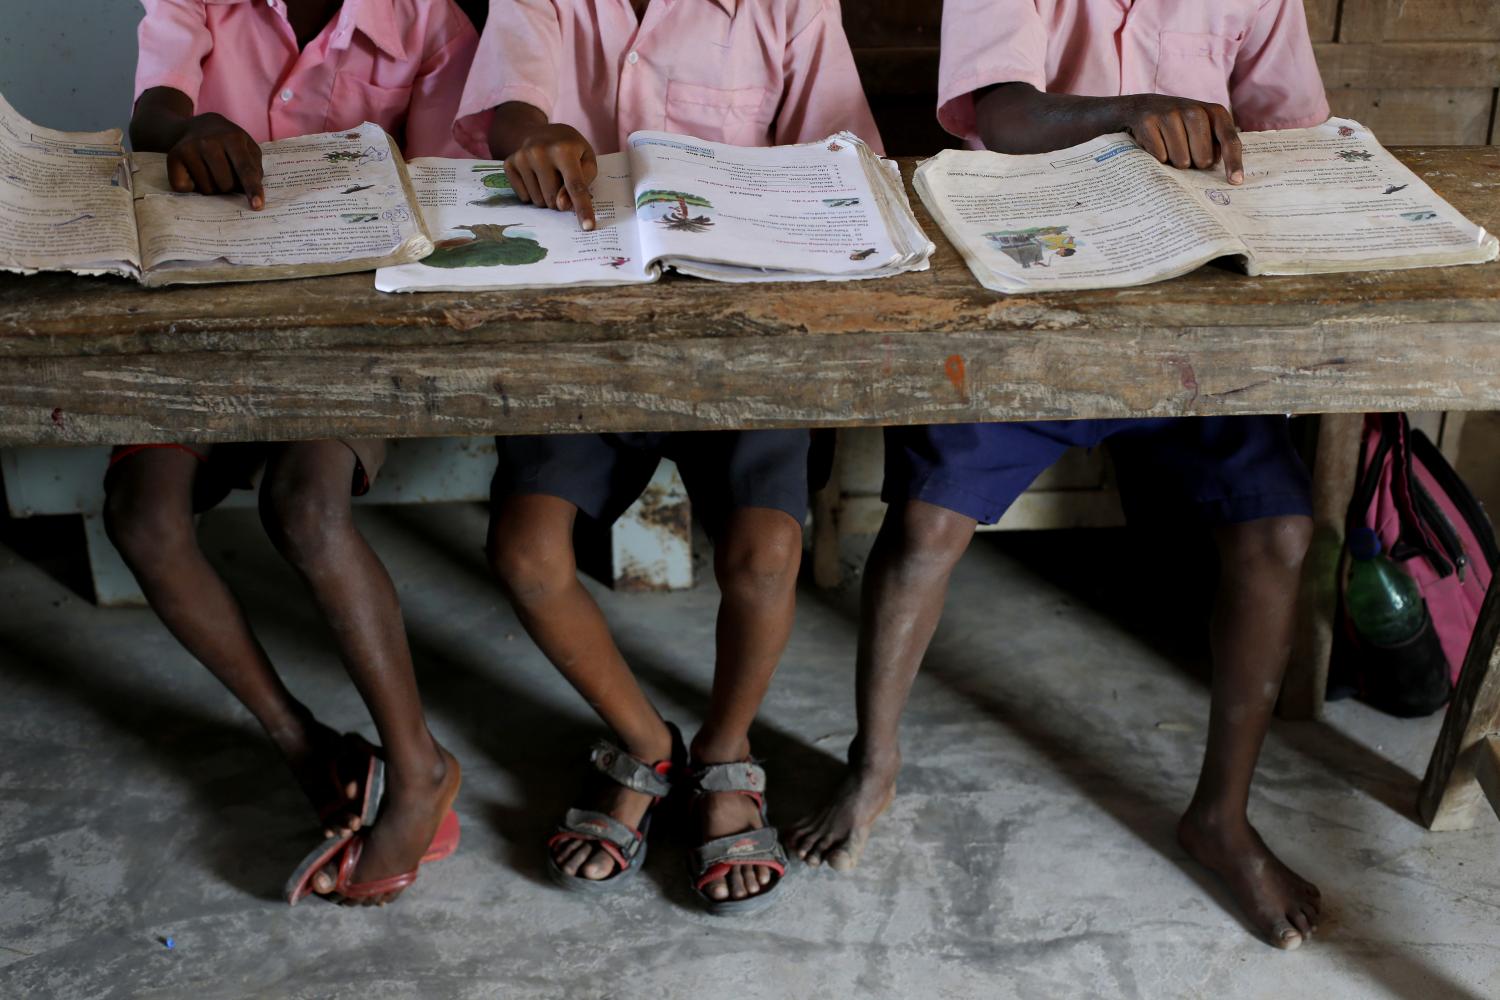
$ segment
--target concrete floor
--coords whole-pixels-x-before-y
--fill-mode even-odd
[[[1179,567],[1148,583],[1137,578],[1140,541],[1118,532],[981,539],[961,566],[945,623],[911,700],[901,794],[855,875],[794,869],[785,903],[761,917],[729,922],[698,914],[687,902],[680,847],[659,845],[632,891],[601,904],[558,893],[543,880],[541,841],[567,803],[594,721],[518,630],[480,563],[483,511],[478,508],[362,511],[363,523],[399,582],[433,728],[466,765],[460,854],[430,868],[395,907],[349,911],[315,901],[288,910],[275,894],[312,832],[303,802],[248,719],[145,611],[97,611],[64,584],[73,567],[24,557],[52,551],[73,525],[27,522],[4,526],[0,578],[0,998],[180,997],[835,998],[1301,997],[1430,1000],[1500,996],[1500,824],[1488,816],[1469,834],[1428,835],[1410,819],[1410,805],[1439,721],[1399,722],[1346,702],[1331,706],[1328,724],[1277,724],[1264,758],[1252,816],[1286,860],[1324,888],[1327,928],[1300,953],[1280,954],[1251,937],[1212,884],[1174,846],[1172,826],[1194,783],[1206,706],[1197,575]],[[852,592],[826,597],[805,590],[796,633],[754,739],[770,770],[773,817],[786,824],[830,786],[851,728]],[[206,518],[205,541],[240,592],[292,687],[332,725],[370,729],[304,597],[244,514]],[[668,717],[687,724],[702,710],[707,693],[714,590],[665,597],[599,593],[627,652]]]

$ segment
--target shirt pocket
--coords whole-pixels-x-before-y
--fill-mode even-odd
[[[774,111],[773,91],[764,87],[721,89],[672,80],[667,86],[665,123],[668,130],[706,140],[746,146],[764,146],[769,140],[771,119]]]
[[[346,73],[340,73],[335,76],[324,131],[339,131],[355,127],[366,120],[379,125],[400,142],[411,98],[411,87],[383,87]]]
[[[1218,34],[1162,31],[1154,87],[1156,93],[1229,106],[1228,84],[1239,42],[1238,38]]]

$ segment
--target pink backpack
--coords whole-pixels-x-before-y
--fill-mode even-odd
[[[1494,531],[1484,509],[1425,434],[1411,429],[1404,413],[1366,414],[1359,473],[1347,517],[1347,530],[1366,526],[1376,533],[1387,556],[1414,579],[1422,592],[1444,661],[1427,670],[1440,676],[1416,677],[1413,664],[1391,666],[1384,652],[1367,648],[1344,614],[1345,563],[1340,572],[1339,624],[1330,687],[1348,686],[1380,708],[1401,715],[1427,714],[1442,706],[1458,677],[1495,565],[1500,562]]]

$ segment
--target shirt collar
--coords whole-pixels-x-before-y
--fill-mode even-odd
[[[345,7],[354,6],[353,22],[355,27],[374,43],[383,53],[395,60],[403,60],[408,56],[396,21],[393,0],[345,0]]]
[[[407,56],[401,33],[397,25],[393,0],[345,0],[337,18],[342,30],[335,29],[334,47],[346,47],[349,36],[347,26],[351,23],[385,54],[394,60],[404,60]],[[261,3],[267,0],[204,0],[206,4],[227,6],[239,3]],[[279,0],[275,7],[285,17],[284,0]],[[732,13],[735,0],[715,0],[721,3],[727,3]]]

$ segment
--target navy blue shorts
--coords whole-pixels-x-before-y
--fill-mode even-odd
[[[492,500],[498,503],[512,496],[543,494],[567,500],[588,516],[604,524],[613,522],[641,495],[663,457],[676,462],[696,514],[715,537],[731,511],[752,506],[784,511],[802,525],[808,512],[810,433],[806,430],[777,430],[513,436],[496,438],[499,461],[492,487]]]
[[[1035,479],[1071,447],[1109,446],[1125,515],[1133,522],[1188,518],[1206,525],[1232,524],[1279,516],[1311,514],[1309,476],[1292,444],[1285,416],[1219,417],[1058,421],[890,427],[885,431],[885,502],[919,500],[949,509],[986,524],[994,524]]]

